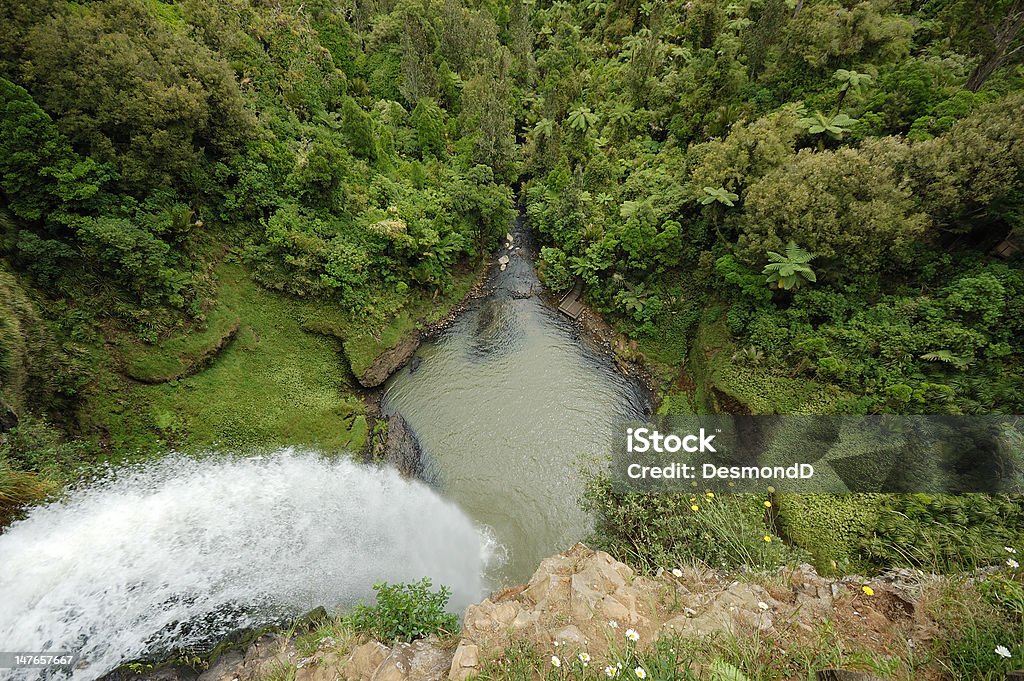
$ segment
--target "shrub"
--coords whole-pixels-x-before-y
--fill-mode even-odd
[[[374,606],[358,605],[345,619],[357,631],[369,634],[381,641],[403,640],[407,642],[433,634],[453,633],[458,625],[458,616],[444,611],[452,591],[444,585],[436,591],[431,590],[432,583],[428,577],[418,581],[410,583],[389,584],[385,582],[375,584],[373,588],[376,593],[376,602]]]
[[[880,495],[866,494],[838,495],[812,494],[780,494],[777,499],[779,528],[788,540],[804,548],[812,555],[816,568],[823,574],[855,570],[860,567],[856,565],[857,543],[875,527],[879,513]]]
[[[542,281],[552,290],[556,292],[565,291],[572,287],[575,279],[569,269],[567,256],[560,248],[542,247],[540,254],[540,259],[538,265],[538,273]]]
[[[1024,543],[1024,502],[1015,495],[988,495],[984,494],[942,495],[913,494],[909,495],[887,495],[879,511],[878,521],[872,532],[861,539],[858,549],[866,561],[879,567],[909,564],[940,572],[952,572],[1000,563],[1005,557],[1004,546],[1016,547]]]
[[[711,493],[645,493],[617,490],[608,475],[594,475],[587,480],[583,501],[584,508],[594,514],[595,529],[590,541],[595,547],[605,550],[617,558],[649,572],[661,567],[700,563],[715,567],[774,567],[796,558],[794,553],[769,531],[766,524],[765,498],[750,494],[726,494],[718,497]]]

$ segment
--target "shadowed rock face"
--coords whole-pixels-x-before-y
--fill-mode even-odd
[[[401,414],[396,413],[388,417],[388,434],[384,452],[384,459],[387,464],[395,467],[404,477],[420,477],[423,471],[421,448],[414,432]]]
[[[13,409],[6,404],[1,398],[0,401],[0,433],[5,432],[15,427],[18,423],[18,418]]]
[[[403,337],[397,344],[379,355],[369,367],[356,378],[362,386],[368,388],[376,387],[384,383],[388,378],[409,361],[418,348],[420,341],[419,332],[412,332]]]

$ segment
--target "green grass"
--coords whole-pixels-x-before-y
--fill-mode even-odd
[[[453,286],[435,299],[392,296],[389,304],[379,304],[374,314],[356,321],[338,320],[323,320],[310,324],[309,328],[341,338],[344,351],[353,374],[360,377],[382,353],[397,345],[413,332],[443,319],[453,307],[463,300],[479,277],[485,263],[455,274]]]
[[[302,330],[303,321],[318,312],[313,304],[262,289],[253,282],[243,267],[225,262],[219,267],[218,320],[238,319],[239,326],[236,337],[197,374],[157,385],[144,385],[123,379],[107,364],[80,413],[83,428],[99,435],[117,459],[153,453],[169,445],[188,450],[224,447],[236,451],[283,445],[307,445],[329,451],[362,449],[368,431],[364,403],[353,393],[336,340]],[[206,330],[193,337],[178,338],[160,349],[164,355],[168,348],[205,348],[218,332]]]
[[[173,337],[155,346],[145,346],[133,339],[113,335],[112,341],[123,357],[123,369],[103,348],[93,347],[91,364],[101,368],[79,411],[79,427],[104,445],[103,460],[113,462],[154,455],[173,447],[187,451],[222,449],[245,452],[277,446],[309,446],[329,452],[362,450],[368,436],[367,412],[352,372],[363,372],[383,352],[423,325],[438,321],[463,299],[479,276],[481,268],[468,268],[457,276],[454,287],[436,299],[398,293],[375,296],[369,314],[354,316],[323,302],[299,299],[259,287],[241,265],[226,261],[217,268],[217,300],[203,328]]]
[[[230,341],[240,328],[240,320],[232,307],[222,304],[214,308],[208,316],[205,328],[195,332],[180,335],[151,347],[137,342],[126,342],[121,351],[125,361],[125,372],[132,378],[147,383],[164,383],[196,372]]]
[[[21,506],[44,499],[56,489],[56,484],[33,472],[20,470],[14,467],[5,458],[0,458],[0,528],[15,516]]]

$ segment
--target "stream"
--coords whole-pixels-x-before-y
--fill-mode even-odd
[[[383,402],[384,413],[400,412],[416,433],[424,453],[425,478],[495,536],[502,554],[487,573],[488,584],[495,587],[527,581],[542,558],[563,550],[587,535],[588,519],[577,503],[583,487],[579,467],[595,456],[607,456],[615,426],[623,420],[644,419],[650,410],[650,398],[642,384],[623,375],[596,342],[545,300],[533,265],[529,234],[517,220],[512,250],[502,250],[510,259],[505,271],[494,268],[487,283],[489,294],[477,300],[440,336],[423,344],[409,366],[396,373],[387,384]]]

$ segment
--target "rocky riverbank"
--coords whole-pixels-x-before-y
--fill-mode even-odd
[[[501,591],[465,609],[459,638],[443,641],[433,637],[408,643],[389,644],[364,638],[346,641],[327,636],[315,651],[300,654],[295,637],[284,633],[266,634],[245,649],[222,654],[205,672],[171,667],[128,678],[140,681],[257,681],[286,678],[301,681],[461,681],[482,674],[527,649],[537,652],[545,662],[553,655],[568,662],[583,654],[596,665],[604,665],[635,636],[637,652],[651,647],[657,640],[710,640],[714,637],[736,637],[739,646],[762,640],[783,651],[820,643],[824,626],[836,636],[827,644],[842,646],[850,654],[885,656],[916,648],[925,651],[935,629],[923,603],[938,578],[902,570],[869,580],[854,576],[837,579],[822,578],[809,566],[784,567],[769,573],[737,577],[700,567],[676,568],[651,577],[641,575],[605,553],[579,545],[544,560],[527,584]]]

